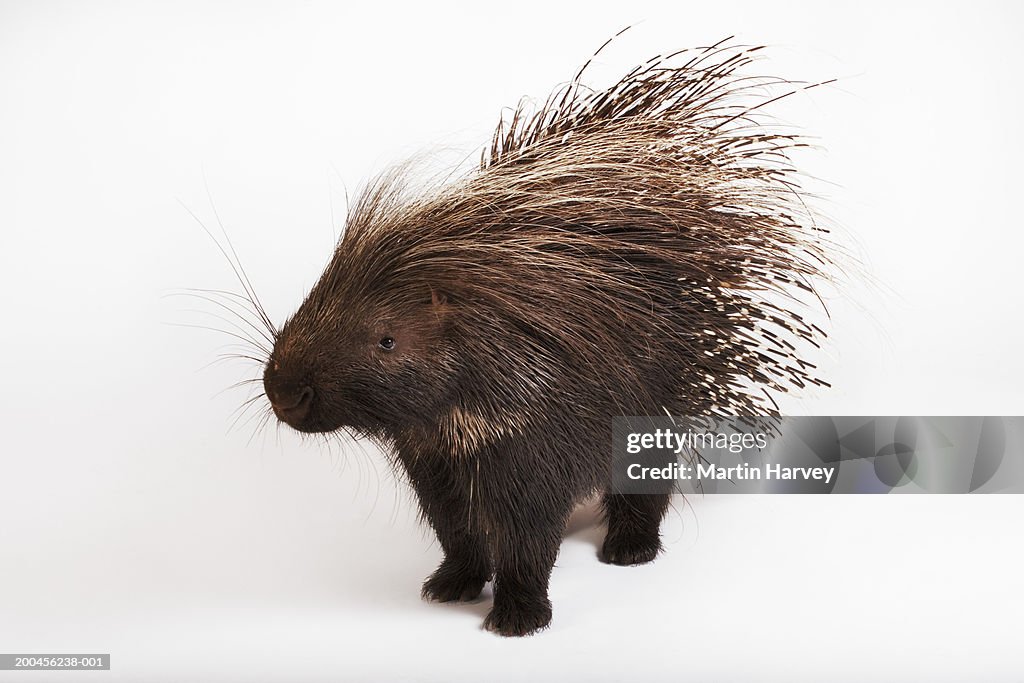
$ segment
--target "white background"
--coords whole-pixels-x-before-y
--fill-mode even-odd
[[[489,601],[459,607],[421,604],[418,585],[440,559],[439,549],[417,523],[409,496],[370,449],[328,447],[271,427],[253,437],[254,422],[227,429],[245,390],[219,391],[254,370],[222,363],[201,371],[228,339],[169,323],[215,324],[211,306],[165,295],[183,287],[234,288],[228,265],[182,206],[215,225],[206,185],[267,308],[278,321],[292,311],[327,259],[349,191],[388,164],[426,148],[455,157],[477,153],[503,107],[564,82],[605,39],[629,23],[636,27],[601,56],[593,77],[622,73],[654,54],[737,36],[737,41],[772,45],[759,71],[806,81],[840,76],[840,84],[794,97],[774,111],[818,138],[823,149],[801,161],[809,172],[830,182],[827,209],[867,274],[832,301],[833,341],[820,360],[833,387],[786,400],[788,412],[815,414],[1024,414],[1021,308],[1021,12],[1017,3],[732,2],[442,4],[10,2],[0,3],[0,378],[0,652],[111,652],[111,672],[0,674],[0,680],[821,680],[1006,680],[1024,677],[1019,654],[1024,497],[712,497],[678,506],[665,523],[666,554],[642,568],[604,567],[594,556],[602,534],[587,509],[574,519],[551,582],[555,619],[547,633],[524,640],[503,640],[479,629]]]

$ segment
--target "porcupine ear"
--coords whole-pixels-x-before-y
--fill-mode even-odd
[[[434,286],[430,286],[431,298],[431,310],[439,322],[447,321],[454,309],[453,303],[448,291]]]
[[[445,291],[432,287],[430,288],[431,294],[431,302],[434,309],[436,310],[447,305],[447,301],[448,297]]]

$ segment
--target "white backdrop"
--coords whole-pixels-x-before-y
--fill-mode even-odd
[[[216,324],[209,305],[165,296],[182,287],[235,288],[228,266],[182,205],[215,226],[207,189],[271,315],[279,321],[296,307],[327,259],[349,193],[387,164],[428,148],[458,159],[480,149],[503,107],[563,83],[604,40],[627,24],[636,25],[596,63],[595,77],[615,75],[656,54],[736,35],[738,41],[772,45],[760,70],[796,79],[842,78],[837,85],[793,97],[774,111],[819,138],[823,149],[806,157],[805,169],[830,183],[828,209],[875,284],[854,283],[831,304],[834,336],[821,365],[834,387],[787,399],[788,412],[815,414],[1023,414],[1024,410],[1020,276],[1021,12],[1017,3],[729,3],[415,4],[15,2],[0,2],[0,291],[4,324],[0,342],[0,652],[110,652],[111,672],[31,674],[32,680],[715,680],[1020,679],[1018,651],[1022,497],[719,497],[682,504],[665,524],[667,553],[651,566],[627,569],[600,565],[594,556],[601,534],[587,509],[574,519],[552,579],[554,625],[541,636],[509,642],[479,630],[488,601],[460,607],[422,604],[417,591],[441,555],[377,453],[303,441],[285,429],[229,426],[245,390],[219,391],[253,372],[244,365],[207,365],[227,338],[174,324]],[[28,678],[0,671],[0,681]]]

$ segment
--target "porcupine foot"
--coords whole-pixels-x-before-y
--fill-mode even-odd
[[[603,502],[608,522],[608,531],[599,557],[603,562],[623,566],[637,565],[652,562],[662,549],[659,530],[661,520],[668,506],[669,496],[665,494],[619,495],[610,493],[605,495]]]
[[[502,600],[499,593],[496,597],[494,605],[484,621],[484,628],[496,634],[508,637],[518,637],[532,634],[544,629],[549,626],[552,618],[552,610],[550,602],[547,598],[542,596],[534,599],[524,600]]]
[[[466,602],[475,600],[480,594],[489,577],[489,572],[483,568],[471,566],[462,561],[446,558],[439,566],[425,581],[422,587],[421,594],[424,600],[439,602]]]
[[[614,535],[610,531],[605,540],[601,552],[600,559],[605,563],[623,566],[627,566],[643,564],[653,561],[662,548],[658,533],[618,533]]]

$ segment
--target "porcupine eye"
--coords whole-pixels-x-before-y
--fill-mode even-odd
[[[394,338],[385,336],[378,343],[379,348],[386,351],[393,351],[396,346],[396,342]]]

